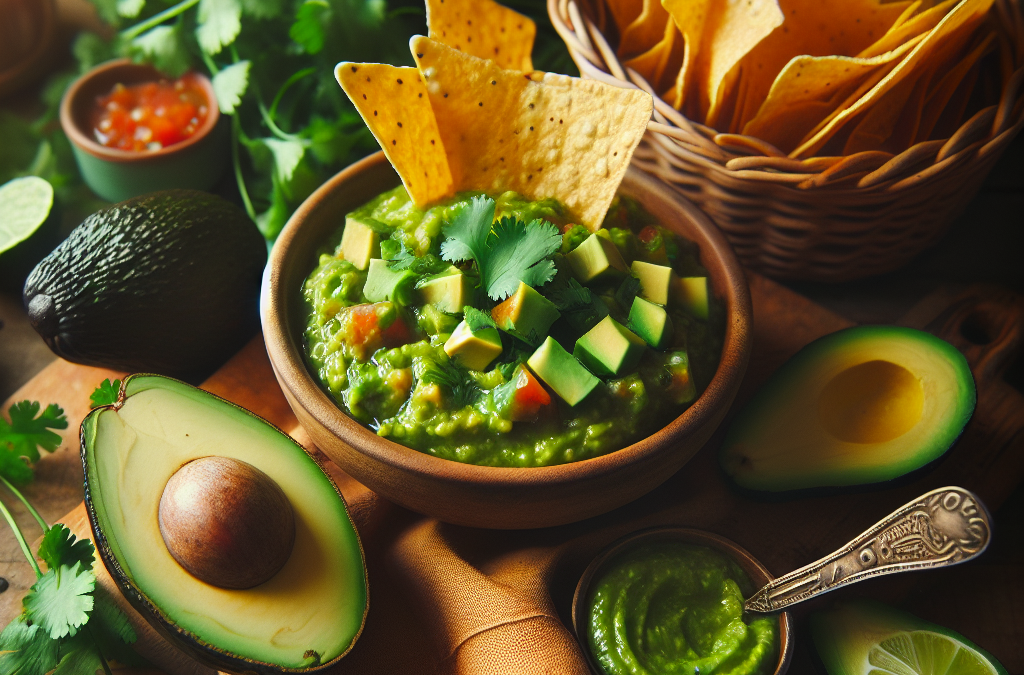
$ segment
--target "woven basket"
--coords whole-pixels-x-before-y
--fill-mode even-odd
[[[654,114],[646,135],[632,160],[641,168],[671,184],[705,211],[727,236],[744,265],[776,278],[837,282],[888,272],[906,264],[917,254],[937,241],[972,199],[1004,149],[1024,125],[1024,17],[1018,0],[996,0],[997,19],[1013,38],[1012,65],[1004,79],[999,103],[976,112],[950,138],[919,143],[897,155],[872,150],[847,156],[792,159],[768,143],[750,136],[723,133],[689,120],[655,94],[641,75],[622,66],[600,30],[608,13],[603,0],[548,0],[548,14],[583,76],[619,85],[628,83],[654,94]]]

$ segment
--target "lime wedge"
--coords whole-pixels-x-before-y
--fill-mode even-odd
[[[898,609],[880,603],[863,600],[855,600],[837,604],[832,609],[815,612],[811,617],[811,632],[818,654],[830,675],[1006,675],[1006,671],[992,656],[963,636],[947,628],[931,623]]]
[[[49,182],[36,176],[29,176],[14,179],[0,186],[0,253],[7,251],[28,238],[45,222],[53,206],[53,189]]]
[[[964,643],[944,634],[926,630],[895,634],[869,649],[868,661],[872,667],[867,673],[873,675],[998,675],[998,671],[981,653]]]

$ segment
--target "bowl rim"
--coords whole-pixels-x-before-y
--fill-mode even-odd
[[[690,431],[697,429],[720,413],[720,407],[729,405],[736,386],[745,372],[751,346],[752,312],[750,296],[744,273],[726,239],[704,214],[669,188],[631,166],[627,175],[661,197],[677,203],[708,237],[711,250],[700,249],[702,261],[711,256],[720,258],[726,288],[715,289],[727,303],[726,322],[722,353],[714,376],[702,395],[676,418],[654,433],[626,447],[589,459],[543,467],[496,467],[471,464],[439,458],[381,437],[346,414],[324,392],[306,366],[304,356],[287,330],[288,318],[283,311],[289,290],[282,287],[281,274],[293,243],[304,221],[332,191],[358,174],[388,163],[381,150],[345,168],[327,181],[300,205],[283,228],[270,254],[261,296],[261,317],[267,349],[280,383],[299,404],[330,433],[365,456],[394,470],[443,478],[448,482],[472,485],[481,488],[500,486],[554,487],[612,474],[646,454],[667,450]]]
[[[603,675],[604,671],[596,662],[587,643],[587,635],[580,632],[584,619],[586,596],[594,578],[604,565],[626,550],[649,542],[674,541],[705,546],[726,554],[740,566],[749,577],[756,590],[775,578],[762,563],[745,549],[729,539],[707,530],[677,526],[654,526],[629,533],[613,541],[598,552],[586,567],[575,588],[570,611],[573,632],[591,670],[597,675]],[[795,638],[792,614],[787,610],[770,614],[779,617],[780,646],[776,668],[772,671],[773,675],[781,675],[787,671],[792,660]]]
[[[61,127],[75,147],[101,160],[118,163],[134,163],[158,161],[166,157],[184,152],[205,139],[216,126],[221,115],[212,83],[202,72],[189,71],[185,74],[194,76],[208,102],[208,113],[202,125],[189,137],[177,143],[152,151],[140,152],[107,147],[97,142],[80,125],[78,110],[88,102],[82,97],[97,95],[93,88],[97,81],[106,78],[113,78],[118,72],[131,73],[131,84],[162,79],[180,79],[168,77],[151,65],[136,63],[128,58],[105,61],[78,77],[69,87],[62,98],[59,113]]]

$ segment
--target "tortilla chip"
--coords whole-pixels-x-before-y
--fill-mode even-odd
[[[747,89],[746,100],[740,107],[748,114],[744,124],[759,112],[782,72],[795,57],[855,56],[880,39],[911,3],[907,1],[887,3],[880,0],[779,0],[785,21],[755,46],[743,60],[747,71],[752,79]]]
[[[457,190],[496,192],[513,189],[530,199],[556,198],[590,229],[599,228],[654,109],[651,96],[637,89],[624,89],[596,81],[546,73],[539,82],[421,36],[411,38],[413,52],[426,86]]]
[[[959,0],[948,0],[920,13],[902,24],[892,28],[880,39],[856,56],[864,58],[870,58],[895,49],[900,45],[934,28],[949,11],[956,5]]]
[[[639,16],[622,31],[617,53],[620,57],[628,59],[643,54],[664,38],[665,26],[668,22],[668,14],[662,6],[660,0],[643,0],[643,7]]]
[[[673,53],[673,48],[677,38],[682,41],[681,37],[672,22],[666,21],[663,39],[643,54],[624,62],[624,66],[631,68],[641,75],[655,90],[659,92],[659,84]]]
[[[841,126],[870,106],[904,79],[915,74],[922,67],[941,49],[943,43],[962,26],[976,25],[983,21],[994,0],[962,0],[959,4],[944,17],[935,28],[925,34],[924,38],[877,84],[868,92],[854,103],[836,115],[823,127],[791,153],[792,157],[810,156],[817,152]]]
[[[994,31],[989,30],[984,33],[980,40],[967,56],[961,59],[953,66],[947,70],[941,70],[942,76],[938,82],[933,82],[925,100],[923,115],[914,138],[927,141],[940,117],[949,107],[964,107],[966,103],[965,98],[956,101],[957,106],[948,106],[955,93],[959,90],[961,83],[974,68],[977,62],[981,59],[994,47],[996,35]],[[968,94],[973,87],[968,87]]]
[[[676,84],[676,103],[692,100],[698,119],[715,118],[722,98],[721,85],[730,71],[757,45],[783,23],[784,17],[776,0],[746,0],[742,2],[723,2],[712,0],[664,0],[664,4],[686,41],[686,53],[682,70]]]
[[[870,150],[880,150],[897,153],[903,150],[899,139],[894,138],[894,131],[901,119],[906,119],[906,123],[915,127],[908,135],[913,136],[931,76],[930,71],[918,73],[903,80],[875,102],[854,127],[846,140],[842,155],[848,155]]]
[[[418,204],[430,203],[453,193],[453,182],[438,126],[433,113],[425,84],[416,68],[386,65],[343,62],[337,65],[335,71],[336,79],[349,97],[400,176],[413,201]]]
[[[535,23],[529,18],[491,0],[426,0],[427,25],[429,37],[456,49],[481,58],[494,60],[503,68],[528,72],[533,70],[531,54],[536,32]]]
[[[641,13],[643,8],[643,0],[607,0],[607,4],[620,35]]]
[[[858,100],[860,95],[850,98],[850,94],[872,76],[877,76],[864,91],[868,91],[901,58],[924,38],[918,37],[895,50],[871,59],[839,56],[826,56],[820,57],[802,56],[792,59],[776,79],[766,99],[754,117],[743,126],[743,133],[771,142],[784,152],[789,152],[832,113]],[[797,106],[804,112],[798,120],[789,118],[789,110]],[[807,111],[814,109],[822,113],[820,118],[813,120]]]

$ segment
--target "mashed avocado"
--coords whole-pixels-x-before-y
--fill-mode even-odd
[[[724,334],[724,309],[712,299],[710,320],[698,320],[677,307],[666,307],[675,328],[675,341],[664,350],[646,349],[637,369],[621,377],[606,379],[583,401],[572,408],[552,393],[550,404],[533,406],[536,413],[525,423],[515,383],[534,347],[502,330],[502,353],[483,371],[466,370],[450,360],[443,347],[463,318],[417,299],[407,303],[397,291],[393,299],[371,303],[364,294],[368,274],[344,258],[340,250],[341,232],[326,248],[302,289],[310,311],[305,335],[308,360],[324,387],[347,413],[393,441],[442,458],[481,465],[525,467],[553,465],[595,457],[622,448],[650,434],[681,413],[707,385],[717,368]],[[550,335],[571,354],[575,341],[606,315],[625,325],[636,289],[628,276],[589,287],[590,305],[578,301],[570,284],[571,273],[564,257],[592,234],[575,223],[556,200],[528,201],[511,191],[495,197],[495,219],[544,220],[562,231],[562,248],[554,254],[555,279],[535,289],[559,306],[561,317],[550,327]],[[373,230],[389,269],[409,271],[400,283],[422,285],[452,272],[452,265],[441,258],[442,230],[474,195],[465,194],[427,209],[417,208],[401,185],[375,198],[347,216]],[[697,248],[654,223],[636,202],[622,197],[609,209],[605,231],[628,265],[637,260],[670,266],[681,276],[706,276]],[[497,304],[477,287],[471,305],[488,313]],[[471,263],[459,263],[459,271],[475,282],[479,275]]]
[[[743,587],[749,592],[750,581],[735,562],[707,547],[671,542],[659,542],[638,547],[613,560],[593,585],[588,604],[588,640],[590,650],[608,675],[658,675],[670,673],[701,674],[759,675],[773,671],[778,648],[777,619],[765,616],[746,623],[743,617]]]

